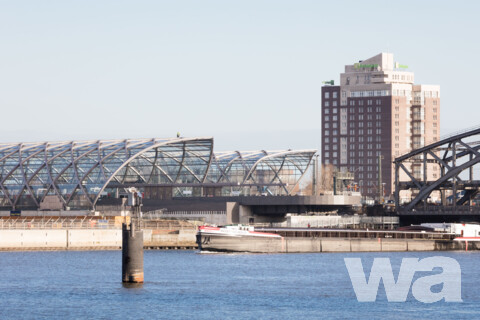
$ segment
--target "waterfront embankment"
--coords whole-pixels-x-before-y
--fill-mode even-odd
[[[414,251],[478,250],[480,246],[477,242],[454,241],[451,234],[417,232],[403,232],[391,230],[315,229],[278,229],[258,228],[258,231],[274,232],[279,234],[282,238],[273,239],[263,238],[211,237],[200,239],[202,249],[212,251],[249,252],[260,253],[303,253],[326,252],[379,252]],[[121,217],[110,219],[80,217],[66,218],[50,217],[20,218],[2,218],[0,225],[0,251],[83,250],[120,250],[122,245]],[[144,233],[144,249],[197,249],[196,239],[197,227],[200,221],[190,221],[157,219],[142,221]]]
[[[0,250],[4,251],[29,250],[117,250],[122,248],[122,230],[62,229],[38,229],[36,230],[0,230]],[[195,240],[195,230],[168,230],[144,229],[144,248],[149,249],[193,249],[197,247]]]
[[[60,219],[49,217],[48,218],[26,219],[21,218],[15,219],[4,219],[0,225],[0,251],[57,250],[117,250],[122,248],[122,240],[121,219],[112,220],[77,218]],[[151,220],[142,222],[144,234],[144,248],[149,249],[193,249],[197,247],[195,240],[196,224],[177,220]]]

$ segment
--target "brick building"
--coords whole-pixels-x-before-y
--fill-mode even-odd
[[[355,173],[355,182],[362,195],[379,198],[382,193],[387,198],[393,193],[394,173],[392,162],[394,158],[439,139],[440,127],[440,88],[436,85],[414,85],[414,73],[407,71],[408,67],[395,62],[391,53],[381,53],[373,57],[344,67],[346,71],[340,75],[340,85],[326,85],[322,87],[322,165],[333,165],[338,171],[349,171]],[[439,175],[438,168],[433,166],[426,171],[433,180]],[[422,176],[422,167],[412,163],[414,176]]]

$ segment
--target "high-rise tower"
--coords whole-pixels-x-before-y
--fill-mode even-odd
[[[355,180],[361,193],[366,196],[377,197],[382,193],[387,197],[393,193],[394,173],[392,162],[395,157],[439,139],[440,127],[440,88],[436,85],[414,85],[414,72],[407,71],[408,67],[395,62],[391,53],[381,53],[369,59],[345,66],[345,72],[340,75],[340,86],[327,85],[322,87],[322,165],[334,165],[339,171],[349,171],[355,173]],[[427,170],[429,177],[435,179],[439,176],[438,168],[433,166]],[[423,174],[421,165],[416,168],[412,163],[414,175],[419,177]],[[379,161],[381,161],[381,170],[379,170]]]

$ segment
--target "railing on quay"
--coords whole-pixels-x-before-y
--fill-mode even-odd
[[[123,220],[105,219],[96,219],[86,216],[84,217],[44,217],[46,218],[38,217],[10,217],[0,219],[0,229],[75,229],[121,229]],[[177,230],[188,229],[193,229],[197,227],[197,224],[179,220],[153,219],[142,219],[140,227],[146,229],[156,229],[169,230],[173,229]]]
[[[455,234],[438,232],[408,231],[382,230],[362,230],[340,229],[305,228],[255,228],[255,231],[266,232],[272,232],[280,235],[283,237],[299,237],[322,238],[334,238],[357,239],[361,238],[368,239],[380,239],[384,238],[395,239],[406,239],[404,240],[412,239],[435,240],[453,240],[456,236]]]
[[[480,207],[472,206],[444,206],[438,205],[440,206],[433,206],[419,207],[415,208],[410,211],[406,210],[405,207],[401,207],[397,210],[400,215],[440,215],[444,214],[451,215],[480,215]]]
[[[144,219],[164,219],[170,217],[174,217],[179,216],[183,218],[192,217],[199,217],[213,215],[225,215],[227,211],[211,210],[188,211],[168,211],[165,209],[160,209],[158,210],[150,211],[142,214]]]
[[[93,219],[87,216],[84,217],[77,217],[73,218],[63,217],[32,217],[4,218],[0,219],[0,229],[120,229],[122,224],[116,224],[114,220]]]

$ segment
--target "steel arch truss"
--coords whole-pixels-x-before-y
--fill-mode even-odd
[[[75,208],[93,208],[100,196],[110,184],[126,185],[135,183],[154,184],[168,183],[173,184],[200,184],[204,182],[212,159],[213,138],[178,138],[176,139],[156,139],[58,142],[7,144],[0,144],[0,207],[23,208],[39,207],[47,196],[57,196],[64,206]]]
[[[438,206],[429,206],[428,199],[434,191],[440,191],[443,211],[466,211],[460,206],[469,206],[472,200],[478,192],[480,187],[480,181],[474,177],[474,171],[478,171],[480,160],[480,128],[468,131],[458,134],[421,148],[395,159],[395,200],[399,212],[417,210],[432,211],[439,211]],[[412,201],[400,207],[400,193],[403,189],[412,191]],[[452,200],[448,201],[448,194]]]
[[[257,194],[280,195],[289,195],[295,193],[300,180],[305,173],[316,151],[317,150],[283,151],[262,151],[251,151],[241,152],[237,151],[227,152],[219,152],[215,153],[212,164],[207,176],[207,181],[219,186],[223,186],[222,195],[248,195]]]

